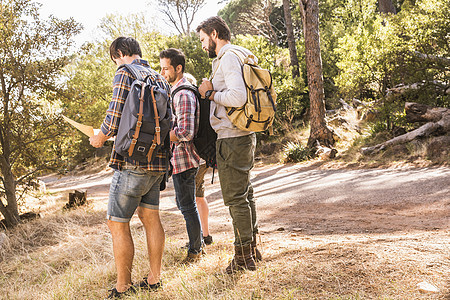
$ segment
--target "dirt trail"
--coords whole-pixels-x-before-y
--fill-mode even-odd
[[[414,230],[450,229],[450,167],[389,169],[317,169],[300,165],[274,165],[255,168],[252,173],[252,182],[255,189],[261,230],[267,232],[283,228],[287,230],[300,230],[306,234],[380,233]],[[107,169],[96,174],[60,177],[50,176],[42,178],[51,192],[61,192],[76,189],[87,190],[89,198],[106,204],[112,172]],[[211,220],[220,223],[228,216],[228,212],[223,206],[217,172],[215,173],[214,184],[210,184],[212,174],[210,170],[206,176],[206,194],[211,210]],[[176,208],[173,188],[171,180],[167,188],[161,195],[161,209],[171,211]]]
[[[436,297],[443,300],[449,298],[450,242],[450,167],[440,167],[384,169],[327,169],[322,167],[298,165],[276,165],[255,167],[251,176],[255,191],[263,254],[269,261],[276,260],[278,255],[302,251],[302,259],[308,260],[308,250],[315,255],[310,258],[316,262],[325,251],[324,261],[343,258],[346,264],[357,255],[367,258],[373,255],[374,263],[405,264],[405,268],[416,266],[424,270],[407,279],[413,288],[421,280],[427,280],[439,287],[441,291]],[[108,169],[96,174],[57,178],[50,176],[43,178],[49,190],[61,192],[78,188],[87,190],[88,196],[99,209],[106,209],[108,190],[112,173]],[[215,240],[232,240],[231,222],[227,208],[223,205],[217,172],[213,184],[210,184],[211,172],[207,172],[206,196],[210,206],[210,229]],[[168,189],[161,193],[161,209],[167,234],[185,241],[186,237],[183,226],[172,226],[184,221],[175,204],[173,187],[170,181]]]

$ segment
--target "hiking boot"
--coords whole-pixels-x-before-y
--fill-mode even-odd
[[[207,235],[209,236],[204,237],[206,236],[203,237],[204,244],[207,245],[211,245],[213,241],[213,239],[211,235]]]
[[[257,248],[256,236],[254,236],[251,244],[252,254],[255,261],[257,262],[262,260],[262,256],[260,252]]]
[[[135,288],[139,288],[145,290],[151,291],[155,291],[161,288],[162,288],[162,282],[160,281],[154,284],[149,284],[148,281],[148,277],[144,277],[142,281],[134,285]]]
[[[181,264],[188,264],[193,263],[199,261],[202,255],[203,250],[200,251],[200,252],[196,254],[188,251],[187,255],[183,261],[181,261]]]
[[[232,274],[237,271],[242,270],[248,270],[252,271],[256,270],[256,266],[254,258],[253,258],[251,245],[249,244],[250,245],[239,246],[235,246],[235,253],[234,257],[226,269],[227,274]]]
[[[133,286],[129,286],[131,287],[127,290],[123,292],[118,292],[116,288],[109,290],[110,292],[109,296],[105,299],[119,299],[123,297],[124,296],[136,293],[136,288]]]

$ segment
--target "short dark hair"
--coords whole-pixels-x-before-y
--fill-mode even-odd
[[[110,55],[111,59],[116,59],[120,57],[119,49],[123,56],[129,56],[138,55],[142,58],[142,53],[139,44],[134,38],[128,37],[118,37],[111,43],[110,48]]]
[[[210,35],[215,29],[218,34],[218,38],[223,40],[230,41],[231,39],[231,32],[228,26],[224,20],[220,17],[218,16],[214,16],[207,19],[200,23],[196,30],[199,34],[200,30],[204,31],[207,35]]]
[[[184,74],[185,66],[185,55],[180,49],[170,48],[160,52],[160,56],[159,54],[160,59],[165,58],[170,59],[170,64],[176,69],[177,66],[180,65],[182,66],[182,71]]]

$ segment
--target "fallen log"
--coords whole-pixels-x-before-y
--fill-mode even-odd
[[[413,141],[415,139],[426,137],[432,135],[444,135],[450,133],[450,109],[444,108],[437,108],[428,106],[423,104],[406,102],[405,105],[405,109],[407,121],[411,123],[416,122],[428,122],[420,127],[412,131],[396,137],[392,139],[374,146],[362,148],[360,153],[367,155],[375,154],[391,146],[405,143]]]

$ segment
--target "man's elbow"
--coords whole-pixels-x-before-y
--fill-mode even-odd
[[[247,101],[247,94],[245,93],[240,93],[238,97],[236,97],[236,103],[237,103],[236,107],[239,107],[244,106]]]
[[[230,105],[228,106],[235,107],[242,107],[240,106],[246,105],[245,104],[247,100],[247,95],[244,91],[244,93],[236,91],[232,91],[229,96],[231,101],[230,101],[232,105]]]

